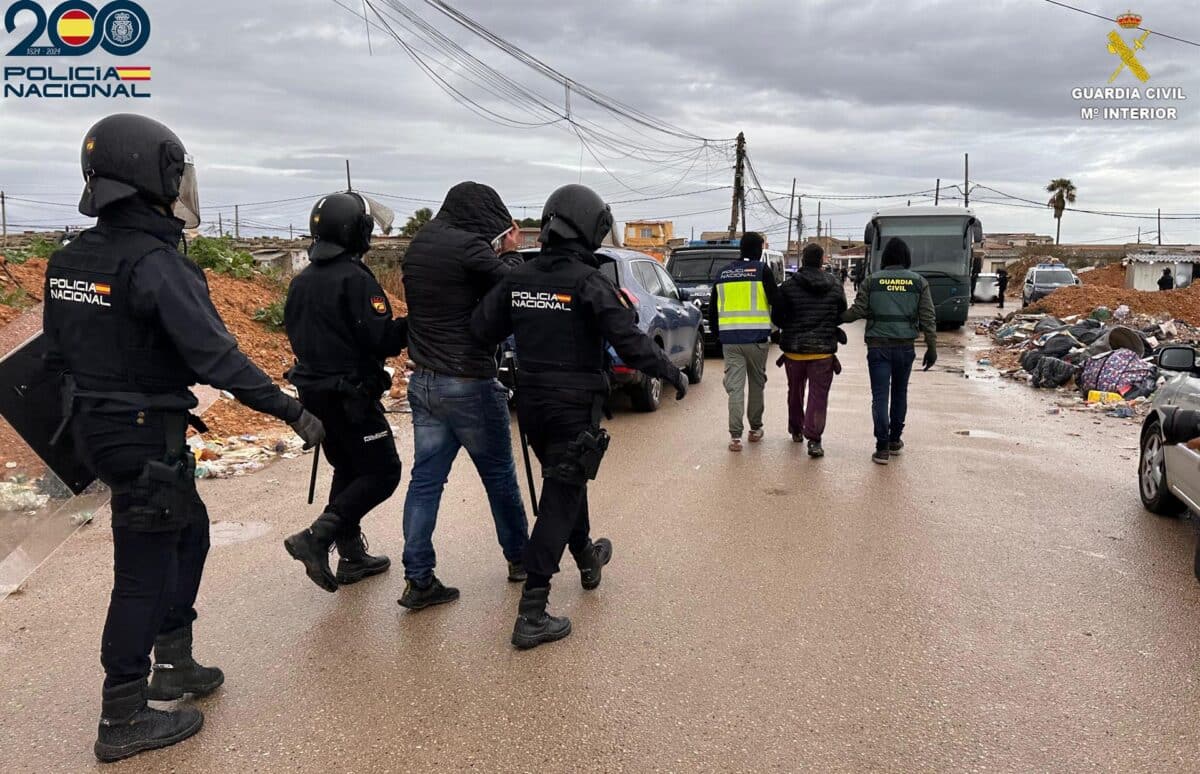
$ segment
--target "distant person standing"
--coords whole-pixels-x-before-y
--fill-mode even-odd
[[[767,380],[766,367],[771,331],[771,309],[778,291],[777,281],[769,267],[761,260],[765,242],[761,234],[748,231],[740,241],[740,257],[721,270],[715,283],[709,308],[709,324],[723,347],[725,370],[724,386],[728,396],[728,427],[731,438],[729,451],[741,452],[745,416],[750,422],[749,442],[756,443],[763,439],[764,388]]]
[[[853,288],[856,293],[859,291],[865,275],[865,260],[856,264],[853,270],[852,274]]]
[[[1175,283],[1173,275],[1170,269],[1163,269],[1163,274],[1159,279],[1157,284],[1160,291],[1165,291],[1174,289]]]
[[[825,428],[829,393],[835,373],[840,370],[836,357],[838,343],[846,340],[839,326],[848,307],[843,286],[820,270],[824,250],[819,245],[810,244],[803,249],[801,270],[780,286],[777,302],[772,309],[772,319],[781,330],[780,344],[784,354],[781,361],[786,367],[788,386],[789,431],[796,444],[807,440],[809,457],[823,457],[822,437]]]
[[[894,237],[884,247],[881,259],[881,270],[867,277],[852,308],[843,315],[844,323],[867,318],[865,340],[867,345],[876,449],[871,460],[885,466],[892,455],[899,454],[904,447],[902,436],[906,421],[908,385],[915,357],[914,341],[923,332],[926,344],[923,366],[927,371],[937,362],[936,313],[928,283],[923,277],[911,270],[911,254],[906,242]]]
[[[975,304],[975,295],[979,276],[982,272],[982,257],[975,257],[972,262],[970,280],[971,278],[971,293],[970,304]]]
[[[1006,269],[1002,268],[997,271],[998,303],[1000,309],[1004,309],[1006,291],[1008,286],[1009,278]]]

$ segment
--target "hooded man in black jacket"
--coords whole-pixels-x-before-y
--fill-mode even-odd
[[[786,367],[789,386],[789,431],[794,442],[808,441],[808,454],[812,457],[824,457],[822,438],[826,422],[829,390],[834,376],[841,369],[836,357],[838,343],[847,341],[839,326],[842,316],[848,306],[843,287],[837,277],[821,270],[824,253],[820,245],[810,244],[802,252],[802,269],[780,287],[776,305],[772,307],[772,320],[781,330],[780,346],[784,353],[781,361]],[[806,388],[808,392],[806,409],[805,402]]]
[[[432,539],[444,485],[460,448],[467,449],[485,487],[511,582],[524,581],[525,573],[521,563],[528,537],[528,527],[512,452],[507,389],[497,381],[496,349],[471,337],[470,318],[479,301],[504,277],[523,262],[516,252],[518,229],[497,191],[485,185],[466,181],[453,187],[435,218],[418,231],[404,258],[404,282],[409,313],[409,355],[416,369],[407,388],[414,424],[414,463],[404,508],[406,589],[399,603],[413,611],[458,599],[458,590],[444,586],[434,575],[436,560]]]
[[[297,363],[286,376],[298,390],[301,403],[324,423],[327,433],[323,447],[334,474],[328,503],[320,517],[309,528],[286,539],[287,552],[303,563],[311,580],[326,591],[335,592],[340,584],[350,584],[390,569],[388,556],[370,556],[359,525],[365,514],[392,496],[401,479],[401,464],[380,397],[391,386],[391,377],[383,365],[386,358],[399,355],[406,344],[407,321],[393,318],[387,295],[362,259],[369,249],[374,224],[367,201],[357,194],[348,192],[321,197],[310,215],[310,231],[314,239],[309,251],[310,265],[291,281],[285,307],[285,326]],[[330,572],[328,551],[336,541],[339,557],[336,577]]]

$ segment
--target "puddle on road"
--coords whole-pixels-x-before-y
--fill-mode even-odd
[[[991,431],[971,429],[955,430],[955,435],[974,437],[974,438],[997,439],[1001,439],[1005,437],[998,433]]]
[[[226,546],[253,540],[265,535],[270,531],[270,527],[267,523],[252,521],[248,522],[226,521],[212,523],[210,527],[210,542],[213,547]]]

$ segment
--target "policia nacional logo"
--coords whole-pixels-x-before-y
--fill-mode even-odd
[[[91,282],[86,280],[73,280],[50,277],[49,282],[50,297],[54,300],[104,307],[110,307],[111,285],[104,283]]]
[[[513,309],[524,309],[546,311],[572,311],[572,305],[573,298],[570,294],[554,292],[538,291],[534,292],[528,291],[514,290],[511,294],[511,304]]]

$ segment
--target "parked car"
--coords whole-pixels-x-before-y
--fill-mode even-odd
[[[1026,272],[1022,296],[1024,305],[1028,305],[1048,295],[1055,290],[1064,287],[1081,284],[1079,279],[1071,270],[1061,263],[1045,263],[1034,266]]]
[[[705,346],[715,349],[719,346],[716,336],[708,329],[707,315],[713,284],[721,271],[730,263],[740,258],[740,239],[724,240],[692,241],[686,246],[673,251],[667,265],[667,271],[678,287],[687,294],[690,299],[698,303],[703,314],[703,329]],[[763,260],[771,270],[777,283],[781,284],[787,277],[783,253],[768,249],[763,252]]]
[[[1139,491],[1144,507],[1152,513],[1167,516],[1178,515],[1189,509],[1200,514],[1200,450],[1191,448],[1188,442],[1200,437],[1200,353],[1191,347],[1173,346],[1162,349],[1158,356],[1158,365],[1161,371],[1175,374],[1156,393],[1151,403],[1151,410],[1142,426],[1139,465]],[[1194,572],[1200,581],[1200,544],[1198,544],[1194,562]]]
[[[999,300],[998,284],[998,275],[994,273],[987,273],[978,275],[973,295],[973,299],[978,302],[989,303],[995,302]]]
[[[705,365],[704,345],[701,333],[701,309],[689,299],[686,292],[681,292],[659,262],[648,254],[626,249],[605,247],[596,252],[600,271],[620,289],[637,313],[639,327],[663,349],[674,364],[685,372],[693,385],[702,381]],[[663,384],[661,379],[650,377],[626,365],[610,346],[610,379],[615,389],[629,392],[634,409],[645,412],[655,411],[661,403]],[[501,347],[499,355],[500,380],[512,389],[513,383],[512,359],[519,361],[512,338]],[[521,251],[528,261],[539,253],[537,249]]]

